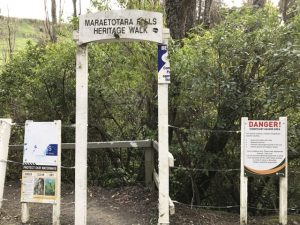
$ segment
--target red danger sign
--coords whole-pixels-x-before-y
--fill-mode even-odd
[[[286,125],[287,125],[285,120],[251,120],[245,119],[241,121],[244,123],[242,127],[242,142],[243,157],[245,176],[254,175],[272,175],[285,176],[285,168],[287,164],[287,157],[286,148],[287,150]]]

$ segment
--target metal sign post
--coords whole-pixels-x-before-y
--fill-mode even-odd
[[[163,17],[162,13],[153,12],[138,10],[119,10],[115,11],[106,11],[79,16],[79,32],[74,32],[74,38],[77,42],[76,65],[76,142],[75,150],[76,154],[75,159],[75,225],[86,225],[87,219],[87,137],[88,115],[88,62],[87,43],[96,41],[102,43],[109,42],[150,41],[162,44],[159,54],[158,100],[158,116],[159,148],[159,224],[169,224],[169,154],[168,131],[168,85],[170,82],[170,67],[167,55],[167,42],[170,37],[168,28],[163,31]]]

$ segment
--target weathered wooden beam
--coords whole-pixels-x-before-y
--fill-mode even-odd
[[[152,141],[152,146],[158,153],[158,148],[159,150],[158,146],[158,142],[156,141]]]
[[[140,140],[136,141],[121,141],[101,142],[88,142],[87,147],[89,149],[98,149],[117,148],[148,148],[152,147],[152,141],[150,140]],[[65,149],[74,150],[75,148],[75,143],[62,143],[62,149],[65,150]],[[12,150],[23,150],[23,145],[9,145],[9,149]]]
[[[153,175],[152,172],[154,168],[154,152],[153,148],[146,148],[144,152],[145,164],[145,185],[151,189],[151,190],[155,190],[154,189]]]
[[[168,159],[169,163],[169,167],[174,167],[174,161],[175,161],[173,156],[169,151]]]
[[[76,118],[75,141],[75,225],[86,225],[87,217],[87,157],[88,115],[88,49],[86,45],[82,45],[77,47],[76,56]]]
[[[158,174],[154,168],[153,171],[153,175],[154,181],[156,185],[157,188],[159,188],[159,178]]]
[[[169,152],[168,155],[169,167],[174,167],[174,161],[175,161],[173,156],[172,153]],[[159,152],[158,143],[157,141],[152,141],[152,147],[158,152]]]
[[[11,126],[12,120],[10,119],[0,119],[0,161],[1,159],[0,166],[0,208],[1,210],[2,204],[4,191],[6,172],[6,168],[7,166],[6,161],[8,157],[8,153],[9,147],[8,149],[10,136],[11,130]]]
[[[169,196],[169,206],[170,214],[173,215],[175,214],[175,207],[173,202]],[[159,176],[154,168],[153,173],[153,175],[154,181],[156,185],[157,189],[159,186]]]
[[[288,221],[288,165],[288,152],[287,133],[287,117],[280,117],[279,119],[281,122],[282,129],[284,129],[284,144],[283,142],[286,158],[285,175],[284,177],[280,177],[279,184],[279,223],[283,225],[287,225]]]
[[[174,215],[175,213],[175,207],[173,202],[169,196],[169,210],[171,215]]]
[[[170,151],[168,157],[169,163],[169,167],[174,167],[174,161],[175,161],[174,157]],[[152,146],[158,153],[158,142],[156,141],[152,141]]]

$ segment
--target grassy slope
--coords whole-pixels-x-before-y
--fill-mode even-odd
[[[38,20],[24,19],[10,18],[10,25],[15,32],[15,51],[17,51],[23,49],[28,41],[37,42],[41,40],[46,38],[46,35],[44,31],[45,30],[44,25],[44,21]],[[3,63],[3,58],[5,54],[4,52],[8,49],[8,35],[7,18],[2,16],[0,16],[0,62],[1,60]]]
[[[15,32],[15,42],[14,53],[25,48],[27,42],[30,41],[34,43],[43,42],[50,39],[46,31],[45,33],[46,28],[45,27],[44,21],[40,20],[26,19],[10,18],[10,25]],[[8,49],[8,31],[7,18],[0,15],[0,66],[4,64],[4,56]],[[73,27],[69,24],[60,24],[57,29],[58,40],[62,40],[66,38],[72,38],[72,33]]]

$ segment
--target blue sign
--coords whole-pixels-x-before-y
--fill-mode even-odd
[[[46,155],[49,156],[57,156],[58,145],[56,144],[49,144],[46,151]]]
[[[159,44],[158,47],[158,83],[170,83],[170,64],[168,56],[168,46],[165,44]]]

